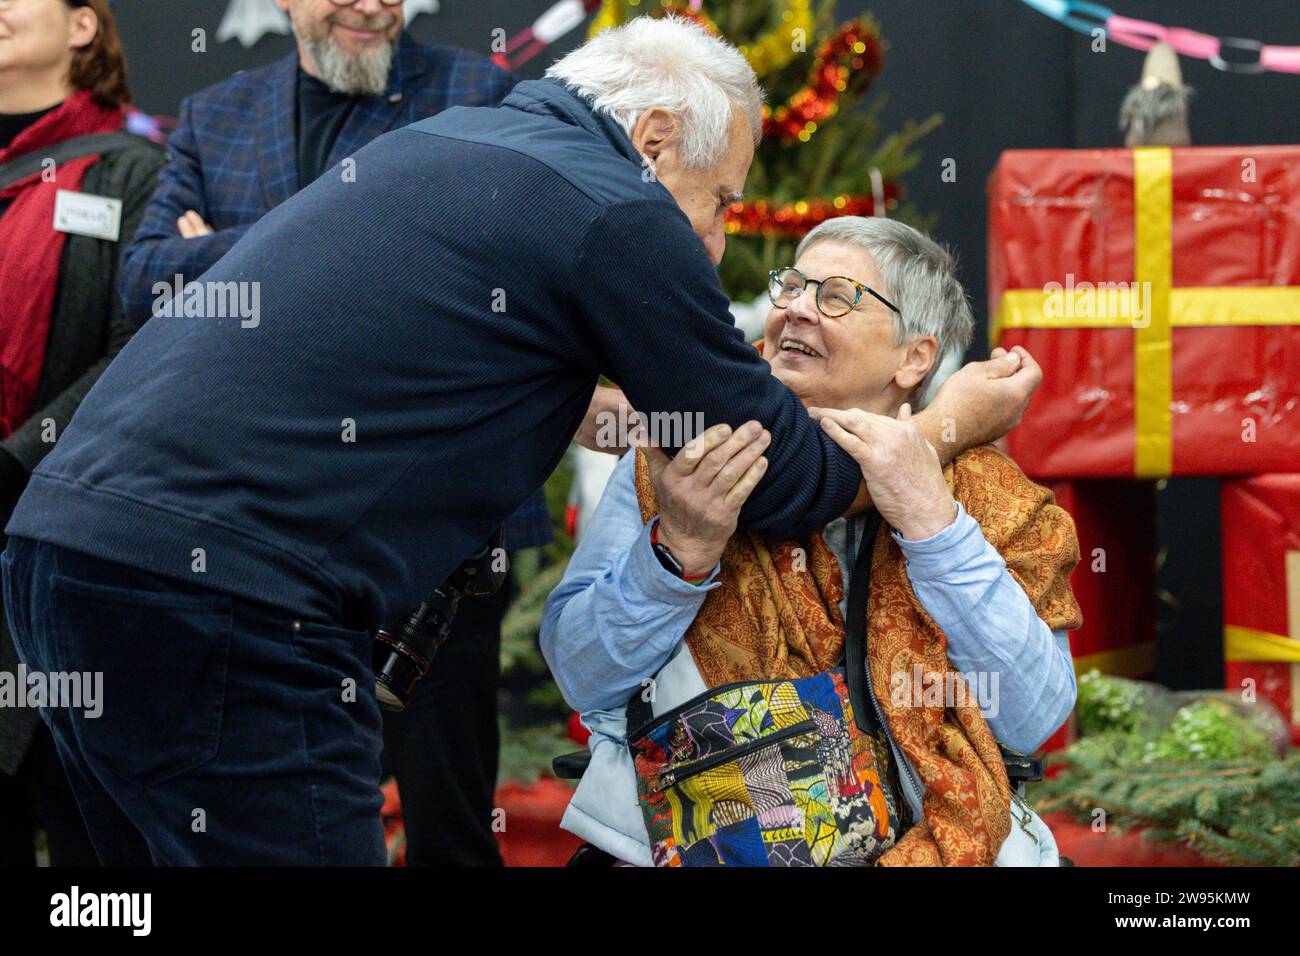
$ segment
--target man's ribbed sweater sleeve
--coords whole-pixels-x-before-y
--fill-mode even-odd
[[[646,200],[609,205],[591,225],[579,245],[573,282],[588,333],[598,345],[605,367],[600,370],[623,388],[634,408],[644,415],[678,412],[691,424],[701,414],[705,428],[724,421],[736,427],[753,418],[762,422],[772,435],[768,470],[741,512],[742,526],[781,541],[813,533],[848,510],[860,486],[861,472],[855,461],[824,434],[795,395],[772,375],[768,366],[734,326],[720,282],[688,220],[671,201]]]

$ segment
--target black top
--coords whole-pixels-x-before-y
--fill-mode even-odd
[[[340,132],[360,99],[353,95],[338,93],[316,78],[299,69],[298,74],[296,116],[298,144],[298,167],[300,188],[307,186],[328,169],[328,159]]]
[[[61,104],[57,104],[45,109],[30,113],[14,114],[0,113],[0,149],[7,149],[21,133],[34,123],[54,110]]]
[[[48,441],[51,420],[60,440],[80,402],[140,323],[126,319],[117,290],[119,256],[126,239],[135,233],[160,171],[166,164],[162,149],[141,138],[137,147],[108,153],[87,169],[81,187],[85,193],[122,199],[121,243],[70,233],[64,242],[58,286],[37,390],[27,420],[1,443],[0,447],[30,472],[56,444]],[[0,707],[0,776],[16,773],[40,718],[35,708]],[[8,636],[0,638],[0,671],[14,671],[18,659]]]
[[[51,107],[31,113],[15,114],[0,113],[0,149],[7,149],[21,133],[34,123],[54,110],[61,104],[56,104]],[[2,217],[12,202],[12,199],[0,199],[0,217]]]

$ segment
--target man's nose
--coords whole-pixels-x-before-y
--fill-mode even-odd
[[[355,0],[351,7],[356,11],[363,14],[368,17],[376,16],[385,11],[385,10],[380,0]]]
[[[726,241],[725,231],[721,229],[714,229],[703,239],[706,251],[712,263],[715,267],[720,265],[724,257]]]

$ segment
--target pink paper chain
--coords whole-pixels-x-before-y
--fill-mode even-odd
[[[1105,22],[1106,35],[1120,44],[1144,51],[1148,50],[1158,42],[1165,42],[1179,54],[1209,61],[1217,68],[1231,72],[1259,73],[1268,70],[1283,72],[1300,73],[1300,47],[1266,45],[1255,40],[1227,37],[1221,38],[1185,28],[1168,28],[1156,23],[1111,14]],[[1224,46],[1237,49],[1256,51],[1259,57],[1257,63],[1231,63],[1222,57]]]

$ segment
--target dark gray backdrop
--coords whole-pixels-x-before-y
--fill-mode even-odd
[[[946,117],[942,126],[921,143],[925,160],[908,178],[907,185],[920,210],[939,214],[935,234],[961,251],[963,275],[980,319],[973,355],[986,355],[985,181],[1000,152],[1010,148],[1119,146],[1115,115],[1124,92],[1140,75],[1142,54],[1112,43],[1104,53],[1091,52],[1089,41],[1015,0],[859,0],[839,3],[843,18],[872,10],[889,45],[877,91],[888,99],[883,115],[886,129],[939,110]],[[1162,547],[1167,553],[1160,584],[1169,596],[1160,611],[1160,678],[1175,687],[1216,686],[1221,680],[1221,618],[1217,482],[1206,480],[1171,481],[1159,496]],[[115,4],[127,47],[136,102],[147,111],[174,115],[183,96],[240,70],[256,67],[293,52],[289,37],[268,37],[249,50],[235,42],[215,43],[226,0],[118,0]],[[1222,74],[1203,62],[1183,60],[1184,78],[1197,90],[1191,123],[1197,144],[1295,143],[1300,140],[1300,76],[1272,74],[1248,76]],[[1300,4],[1291,0],[1111,0],[1118,14],[1214,34],[1251,37],[1275,44],[1300,45]],[[412,31],[421,39],[488,52],[494,27],[513,34],[550,5],[550,0],[443,0],[441,12],[417,18]],[[581,41],[581,28],[533,61],[523,72],[526,77],[538,76],[548,61]],[[207,53],[191,53],[192,30],[207,30]],[[956,159],[956,182],[944,183],[939,175],[944,158]]]

